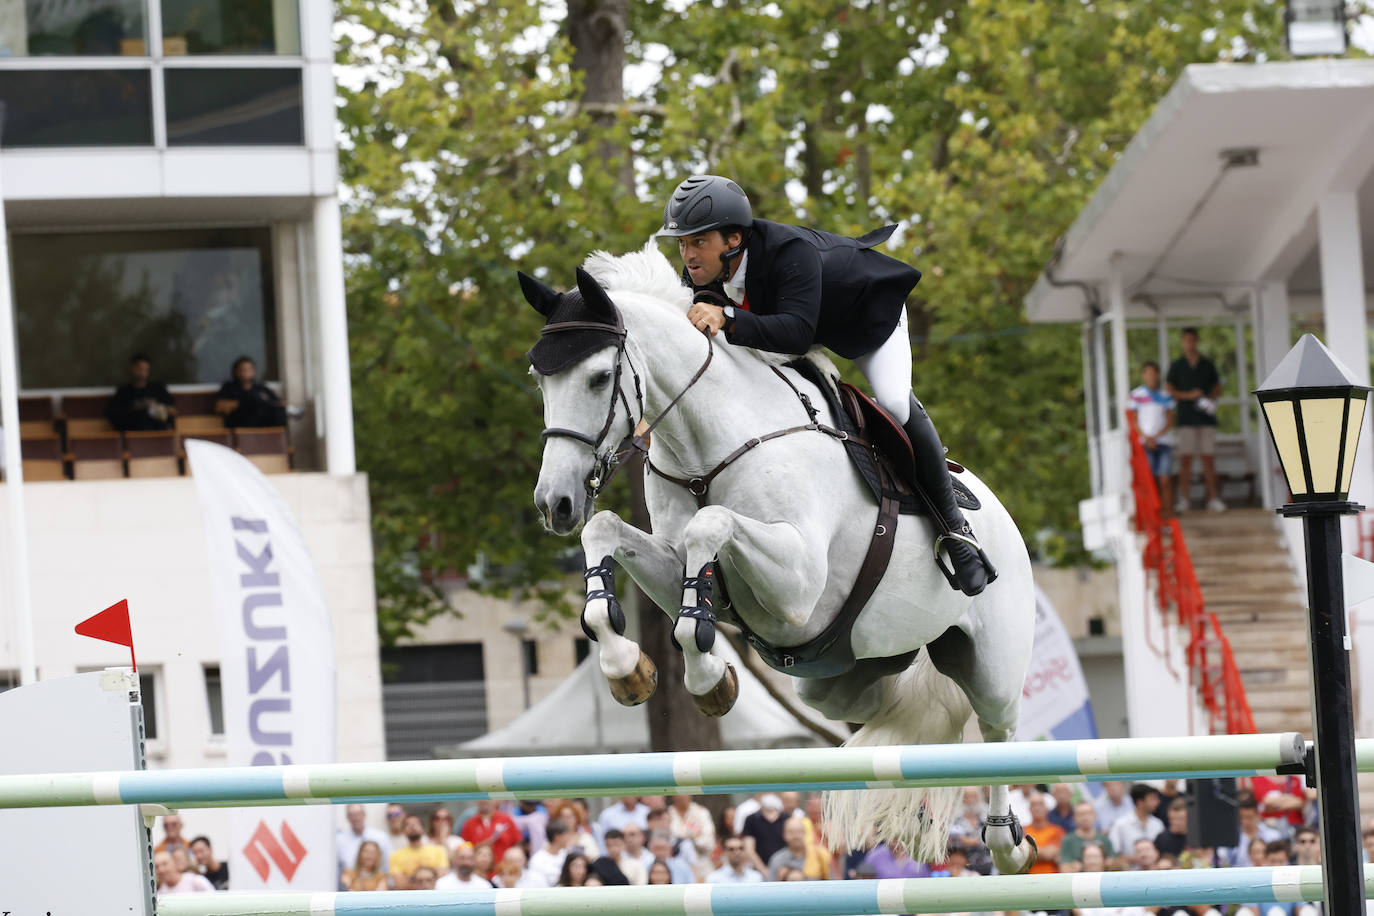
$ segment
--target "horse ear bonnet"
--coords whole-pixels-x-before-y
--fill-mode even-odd
[[[542,335],[526,355],[534,369],[542,375],[553,375],[561,372],[600,349],[617,346],[621,338],[616,329],[620,323],[618,311],[604,290],[587,273],[578,269],[578,287],[559,294],[533,278],[521,273],[520,282],[528,302],[547,318],[546,325],[568,322],[593,322],[607,325],[605,329],[593,328],[577,329]]]

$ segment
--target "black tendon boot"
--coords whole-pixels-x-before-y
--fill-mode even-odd
[[[910,414],[904,428],[912,444],[918,481],[940,518],[933,520],[941,532],[936,542],[936,560],[952,586],[971,596],[977,596],[998,574],[974,538],[972,529],[957,506],[944,450],[935,427],[919,400],[912,394],[910,402]],[[950,559],[953,569],[946,568],[940,557],[942,547]]]

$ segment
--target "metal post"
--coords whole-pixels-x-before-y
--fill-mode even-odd
[[[1364,916],[1365,905],[1349,654],[1350,648],[1343,587],[1340,516],[1350,510],[1309,504],[1289,507],[1289,514],[1303,514],[1308,575],[1310,654],[1317,776],[1326,916]]]

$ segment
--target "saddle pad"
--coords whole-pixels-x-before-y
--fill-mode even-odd
[[[846,442],[846,452],[878,501],[885,495],[895,495],[899,501],[901,514],[928,515],[926,500],[917,494],[912,451],[904,431],[874,402],[861,392],[836,379],[826,378],[816,364],[806,359],[798,359],[786,365],[813,384],[822,392],[833,425],[853,437],[871,442],[873,447],[852,439]],[[978,511],[982,504],[954,474],[964,469],[951,462],[951,476],[957,504],[962,511]],[[841,399],[839,385],[843,385],[854,397]]]

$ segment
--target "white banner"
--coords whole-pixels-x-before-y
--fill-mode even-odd
[[[1017,741],[1083,739],[1097,737],[1088,690],[1074,646],[1048,597],[1036,586],[1036,625],[1031,661],[1024,686],[1016,737]]]
[[[223,445],[186,439],[185,446],[205,518],[220,643],[223,714],[228,766],[255,766],[334,762],[336,743],[336,681],[332,627],[318,576],[294,517],[267,477],[245,458]],[[323,891],[336,889],[333,817],[329,805],[294,808],[242,808],[231,811],[230,863],[231,889]]]

